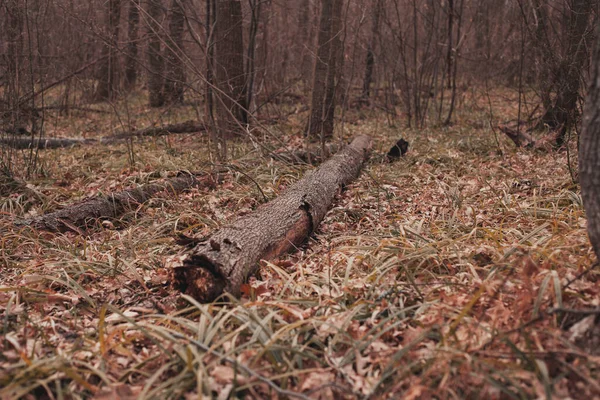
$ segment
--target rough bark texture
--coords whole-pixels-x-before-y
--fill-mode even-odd
[[[128,211],[136,208],[160,192],[164,192],[171,195],[176,194],[201,183],[206,184],[213,182],[213,177],[207,175],[199,179],[189,174],[183,174],[180,176],[168,179],[159,183],[146,184],[139,187],[108,195],[101,195],[69,206],[61,210],[30,219],[18,222],[18,225],[28,226],[40,230],[61,232],[72,231],[79,232],[79,230],[95,225],[99,219],[111,219],[118,218]]]
[[[588,233],[591,243],[598,258],[600,258],[600,41],[596,39],[593,61],[591,65],[590,84],[583,115],[583,129],[580,137],[579,160],[579,176],[583,201],[588,221]],[[600,34],[600,25],[596,29],[596,35]]]
[[[129,4],[128,23],[128,35],[127,54],[125,70],[125,84],[127,89],[130,89],[134,87],[137,81],[137,66],[139,26],[139,16],[140,0],[130,0]]]
[[[112,100],[116,97],[118,90],[118,79],[117,74],[118,62],[117,45],[119,34],[119,25],[121,4],[121,0],[109,0],[107,3],[107,35],[103,50],[103,61],[100,67],[98,85],[96,93],[97,100]]]
[[[171,14],[169,24],[169,31],[168,46],[166,49],[166,74],[164,90],[165,94],[165,101],[170,104],[177,103],[182,103],[184,100],[185,74],[183,62],[183,55],[182,50],[184,47],[183,42],[184,26],[185,18],[183,6],[183,0],[172,0],[171,7]]]
[[[319,25],[317,49],[313,77],[312,93],[311,110],[307,130],[307,135],[311,137],[319,137],[323,129],[323,116],[325,96],[325,92],[327,84],[327,75],[329,58],[331,50],[332,12],[333,4],[334,0],[322,0],[321,5],[321,12]]]
[[[246,75],[244,71],[243,17],[240,0],[217,0],[216,8],[215,37],[215,71],[216,85],[219,90],[215,92],[217,116],[221,133],[226,136],[233,136],[237,129],[239,123],[245,124],[248,120],[246,98]]]
[[[161,52],[161,40],[159,34],[161,27],[160,21],[161,15],[161,0],[149,0],[148,14],[150,31],[149,32],[148,56],[149,60],[148,85],[149,91],[149,105],[152,107],[160,107],[164,105],[165,101],[163,86],[164,81],[163,79],[164,61]]]
[[[293,249],[305,241],[321,222],[338,192],[358,176],[361,168],[369,153],[371,146],[371,138],[367,136],[360,136],[314,171],[306,175],[299,181],[286,190],[281,196],[259,208],[254,212],[217,231],[211,237],[197,245],[183,257],[182,265],[174,267],[172,278],[174,287],[192,296],[200,301],[211,302],[225,290],[235,296],[240,296],[241,286],[248,277],[255,272],[261,259],[269,260]]]

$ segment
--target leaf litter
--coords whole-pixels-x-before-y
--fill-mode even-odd
[[[94,231],[54,234],[14,227],[15,218],[38,215],[89,196],[114,191],[186,170],[209,170],[214,165],[207,156],[207,137],[187,134],[132,143],[134,161],[126,144],[63,151],[50,149],[43,154],[45,177],[28,182],[29,194],[2,198],[0,304],[0,397],[5,398],[349,398],[536,398],[551,395],[560,398],[592,398],[599,395],[598,314],[579,314],[568,311],[598,309],[600,296],[595,258],[587,239],[581,196],[568,171],[567,152],[546,153],[518,150],[486,128],[485,114],[464,111],[454,126],[412,130],[390,126],[386,117],[377,113],[353,123],[351,111],[339,133],[347,139],[359,133],[375,137],[375,153],[358,180],[346,188],[308,243],[292,254],[262,264],[259,273],[244,286],[242,299],[225,297],[213,304],[201,304],[168,288],[168,267],[184,250],[174,242],[179,234],[203,238],[221,225],[271,199],[311,168],[265,157],[250,143],[235,143],[224,180],[216,189],[195,188],[177,197],[157,197],[119,220],[105,221]],[[293,119],[278,126],[280,141],[263,140],[277,152],[282,142],[303,144],[292,134],[302,123]],[[408,154],[393,164],[382,162],[384,151],[401,136],[411,142]]]

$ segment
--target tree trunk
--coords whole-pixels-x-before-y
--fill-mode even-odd
[[[564,142],[567,133],[575,124],[578,118],[577,103],[579,99],[580,83],[588,55],[584,40],[588,27],[588,23],[592,8],[592,0],[571,0],[567,36],[568,46],[566,56],[559,67],[557,78],[558,83],[556,101],[552,109],[548,111],[543,119],[553,129],[558,129],[560,133],[556,141],[557,146],[561,146]]]
[[[57,211],[30,219],[18,222],[17,225],[26,226],[40,230],[60,232],[73,231],[81,233],[80,229],[85,229],[93,226],[101,219],[115,219],[120,217],[128,211],[134,210],[157,194],[163,192],[169,195],[174,195],[199,184],[207,185],[214,183],[212,175],[206,175],[198,179],[193,175],[185,174],[179,176],[162,181],[164,182],[147,184],[139,187],[108,195],[100,195],[69,206]]]
[[[447,31],[448,39],[447,53],[446,57],[447,65],[448,88],[452,88],[452,83],[451,78],[453,74],[453,36],[454,14],[454,0],[448,0],[448,33]]]
[[[102,53],[105,57],[100,67],[98,85],[96,93],[96,99],[100,101],[113,100],[117,96],[118,90],[118,77],[117,73],[118,65],[118,55],[117,51],[118,43],[121,0],[109,0],[107,12],[107,36],[104,43]]]
[[[248,277],[256,271],[260,260],[270,260],[301,245],[318,226],[339,191],[357,177],[371,147],[371,139],[366,136],[359,136],[349,145],[315,170],[290,187],[278,198],[262,206],[252,213],[215,232],[210,238],[198,244],[184,256],[182,264],[174,268],[172,275],[173,286],[200,301],[211,302],[225,291],[239,297],[241,286]]]
[[[342,48],[343,44],[341,38],[342,34],[341,29],[342,25],[341,16],[343,5],[343,0],[333,0],[331,31],[331,45],[328,65],[323,114],[323,124],[321,141],[323,145],[325,140],[333,137],[334,127],[334,122],[336,103],[336,91],[338,80],[338,65],[340,61],[340,54],[343,50]]]
[[[322,0],[321,5],[321,13],[319,25],[318,40],[313,77],[311,109],[307,130],[307,136],[314,138],[319,138],[323,131],[323,123],[325,95],[327,85],[328,67],[331,51],[331,40],[333,8],[334,0]]]
[[[164,90],[166,103],[175,104],[182,103],[184,100],[185,74],[183,60],[183,47],[184,49],[183,39],[185,16],[183,6],[183,0],[172,0],[169,27],[169,34],[168,47],[165,49],[166,53],[166,74]]]
[[[244,71],[244,61],[243,20],[241,4],[239,0],[217,0],[216,8],[215,37],[215,71],[216,85],[219,90],[215,93],[216,97],[216,108],[220,135],[227,137],[232,137],[240,130],[239,125],[248,123],[246,96],[246,75]]]
[[[370,89],[373,78],[373,74],[375,61],[374,51],[378,34],[381,5],[382,0],[374,0],[372,19],[371,36],[367,48],[365,64],[365,73],[363,83],[363,88],[360,100],[360,103],[365,104],[369,104],[370,93]]]
[[[160,21],[162,12],[161,7],[161,0],[149,0],[148,14],[149,22],[149,43],[148,47],[149,67],[148,76],[149,98],[149,103],[150,107],[160,107],[165,104],[163,75],[164,71],[164,61],[161,52],[161,40],[159,34],[161,29],[161,25]]]
[[[127,90],[131,90],[135,85],[137,80],[137,67],[139,24],[139,16],[140,0],[130,0],[129,6],[128,25],[128,37],[127,54],[125,70],[125,85]]]
[[[579,177],[584,207],[586,212],[588,223],[588,235],[597,256],[600,260],[600,40],[596,40],[590,76],[590,84],[584,108],[582,133],[580,137],[579,156]],[[597,39],[600,35],[600,24],[596,29]]]

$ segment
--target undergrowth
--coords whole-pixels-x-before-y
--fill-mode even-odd
[[[117,221],[106,221],[84,235],[74,233],[54,234],[14,226],[17,219],[46,212],[99,193],[108,193],[187,170],[202,171],[216,166],[208,154],[208,140],[204,134],[172,135],[124,144],[44,151],[40,156],[46,173],[19,185],[0,200],[0,394],[1,398],[123,398],[364,398],[591,398],[599,395],[600,353],[583,325],[589,318],[573,310],[598,307],[598,272],[585,230],[585,219],[579,190],[568,171],[567,152],[541,153],[519,150],[493,132],[484,109],[460,113],[454,126],[419,130],[398,128],[382,113],[348,111],[337,133],[344,140],[360,133],[373,136],[376,150],[360,177],[341,194],[319,228],[304,247],[280,259],[262,263],[259,274],[248,283],[240,300],[226,297],[210,305],[173,292],[168,285],[169,260],[185,251],[174,242],[179,234],[201,237],[274,197],[311,167],[291,164],[266,156],[264,148],[248,141],[235,143],[223,182],[216,189],[196,188],[176,197],[157,197]],[[122,121],[107,114],[53,118],[55,136],[102,136],[121,129]],[[270,136],[258,127],[251,134],[272,149],[301,144],[302,113],[269,128]],[[397,163],[384,163],[382,154],[401,136],[410,141],[410,152]],[[193,111],[171,112],[166,116],[138,117],[137,125],[188,119]],[[514,99],[498,99],[498,107],[511,110]]]

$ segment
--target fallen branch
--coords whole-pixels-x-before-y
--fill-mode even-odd
[[[173,268],[171,276],[172,283],[175,288],[203,302],[213,301],[225,291],[239,297],[242,283],[257,270],[259,260],[270,260],[301,245],[318,226],[328,210],[338,192],[357,177],[363,164],[368,157],[371,146],[371,138],[367,136],[359,136],[343,149],[311,173],[306,174],[303,178],[284,192],[281,196],[216,232],[209,238],[199,243],[182,257],[182,262]]]
[[[173,195],[197,185],[214,185],[214,177],[208,174],[199,178],[188,173],[183,173],[178,176],[156,183],[152,183],[113,194],[97,196],[66,207],[60,210],[33,218],[16,222],[20,226],[28,226],[35,229],[59,232],[73,231],[81,234],[81,230],[93,225],[100,219],[116,219],[128,211],[134,209],[159,193],[163,192]]]
[[[182,123],[173,124],[155,127],[150,127],[129,132],[125,132],[105,137],[101,139],[103,143],[136,137],[149,137],[173,134],[192,133],[206,130],[206,126],[202,123],[190,120]]]
[[[0,137],[0,145],[17,149],[29,149],[31,148],[46,149],[67,148],[79,145],[97,143],[97,141],[93,139],[80,139],[58,138],[38,138],[9,136],[9,137]]]
[[[514,129],[504,125],[498,125],[498,129],[509,137],[517,147],[524,148],[529,148],[539,150],[550,150],[555,147],[556,140],[560,134],[560,131],[553,131],[539,139],[535,139],[530,133],[518,129]]]
[[[182,123],[168,125],[157,127],[151,127],[134,131],[121,133],[96,139],[68,138],[38,138],[10,136],[0,138],[0,145],[18,149],[28,149],[32,148],[45,149],[67,148],[80,145],[95,144],[99,143],[104,144],[113,144],[121,142],[129,138],[138,137],[148,137],[172,134],[191,133],[203,131],[207,128],[201,123],[191,121],[187,121]]]

